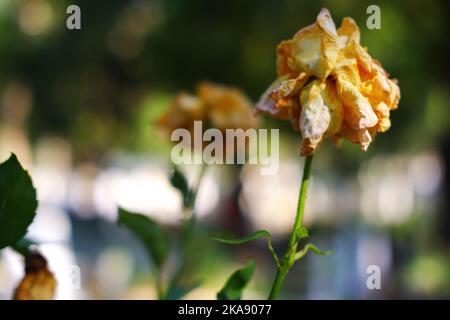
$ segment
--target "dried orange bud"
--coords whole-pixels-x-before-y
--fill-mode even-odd
[[[294,129],[300,131],[303,138],[301,155],[311,155],[326,137],[330,137],[335,143],[344,138],[360,145],[362,150],[367,150],[377,132],[384,132],[390,128],[390,111],[397,108],[400,97],[400,90],[396,81],[390,79],[378,61],[372,59],[367,50],[360,45],[360,32],[354,20],[350,18],[344,18],[341,25],[337,30],[328,10],[322,8],[315,23],[298,31],[293,38],[280,43],[277,48],[277,68],[278,78],[262,96],[256,107],[258,113],[264,113],[274,117],[291,121]]]
[[[56,281],[53,273],[48,270],[46,259],[39,253],[35,252],[30,252],[25,259],[25,275],[16,289],[14,295],[14,300],[50,300],[54,298],[56,287]]]

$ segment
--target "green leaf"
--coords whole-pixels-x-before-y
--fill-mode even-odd
[[[268,248],[274,259],[276,263],[278,268],[281,268],[281,266],[277,255],[273,248],[272,243],[272,236],[270,232],[266,230],[258,230],[248,235],[238,239],[228,239],[217,237],[213,237],[210,239],[222,243],[234,245],[241,244],[254,240],[264,237],[268,237]]]
[[[33,220],[36,214],[37,205],[36,192],[29,174],[22,167],[14,154],[11,154],[10,158],[6,161],[0,164],[0,249],[14,244],[20,239],[25,236],[28,227]]]
[[[248,235],[238,239],[228,239],[217,237],[212,237],[211,240],[217,241],[222,243],[235,245],[236,244],[241,244],[254,240],[264,237],[272,238],[271,237],[271,233],[265,230],[258,230]]]
[[[249,282],[254,272],[255,268],[255,264],[254,260],[249,260],[246,266],[242,268],[235,271],[230,277],[227,281],[223,288],[218,292],[217,296],[218,300],[240,300],[244,289]]]
[[[309,234],[307,229],[303,227],[301,227],[297,230],[296,235],[297,241],[301,239],[309,237]]]
[[[176,300],[180,299],[190,292],[191,291],[199,287],[201,283],[191,283],[193,284],[183,285],[176,285],[169,287],[168,291],[165,296],[164,299],[169,300]]]
[[[295,258],[295,260],[298,260],[304,257],[308,251],[311,251],[316,254],[321,255],[327,255],[332,253],[332,251],[324,251],[319,249],[314,245],[310,243],[308,244],[306,244],[304,248],[296,253]]]
[[[183,206],[185,207],[189,207],[191,200],[192,196],[192,192],[190,191],[187,179],[183,173],[179,170],[177,166],[174,166],[173,169],[170,179],[172,186],[179,190],[181,192],[183,200]]]
[[[124,226],[136,235],[141,241],[145,247],[149,255],[150,255],[158,269],[162,266],[170,250],[170,241],[164,229],[151,219],[148,217],[141,214],[133,213],[119,207],[119,218],[118,223]]]

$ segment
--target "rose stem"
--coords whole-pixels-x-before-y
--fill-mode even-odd
[[[280,291],[286,276],[289,270],[295,262],[295,256],[299,240],[299,236],[301,231],[304,213],[307,191],[309,183],[313,156],[311,155],[306,157],[300,191],[299,194],[296,216],[289,243],[288,248],[284,256],[281,266],[278,270],[268,298],[270,300],[276,299]]]

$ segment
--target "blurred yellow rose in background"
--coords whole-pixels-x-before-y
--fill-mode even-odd
[[[256,127],[258,123],[257,119],[254,115],[252,109],[253,105],[243,92],[238,89],[215,84],[207,82],[203,82],[198,85],[196,89],[196,95],[192,95],[188,93],[184,92],[179,93],[174,100],[165,114],[157,120],[156,124],[162,130],[169,133],[176,129],[181,128],[189,130],[192,134],[194,126],[194,121],[203,121],[203,128],[216,128],[222,131],[229,129],[247,129]]]

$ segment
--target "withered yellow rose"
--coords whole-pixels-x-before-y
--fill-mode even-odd
[[[374,60],[360,44],[360,33],[355,21],[348,17],[343,19],[341,26],[337,30],[328,9],[322,9],[315,23],[298,31],[292,39],[281,42],[277,48],[277,68],[278,78],[265,92],[256,106],[258,113],[263,113],[286,120],[290,120],[295,130],[301,131],[302,139],[301,155],[311,155],[328,136],[337,144],[342,138],[358,144],[366,151],[377,133],[387,131],[390,126],[390,111],[397,108],[400,97],[400,90],[395,79],[391,80],[378,61]]]
[[[176,129],[181,128],[187,129],[192,132],[194,125],[194,121],[203,121],[203,127],[216,128],[221,130],[232,129],[245,129],[252,128],[257,126],[257,120],[252,111],[252,104],[248,98],[238,89],[205,82],[198,85],[196,89],[196,95],[191,95],[187,93],[180,93],[174,100],[165,114],[157,120],[157,126],[165,131],[170,132]]]
[[[25,275],[15,290],[14,297],[15,300],[50,300],[54,298],[56,287],[56,281],[52,272],[48,270],[47,261],[42,255],[36,252],[32,252],[25,258]]]

